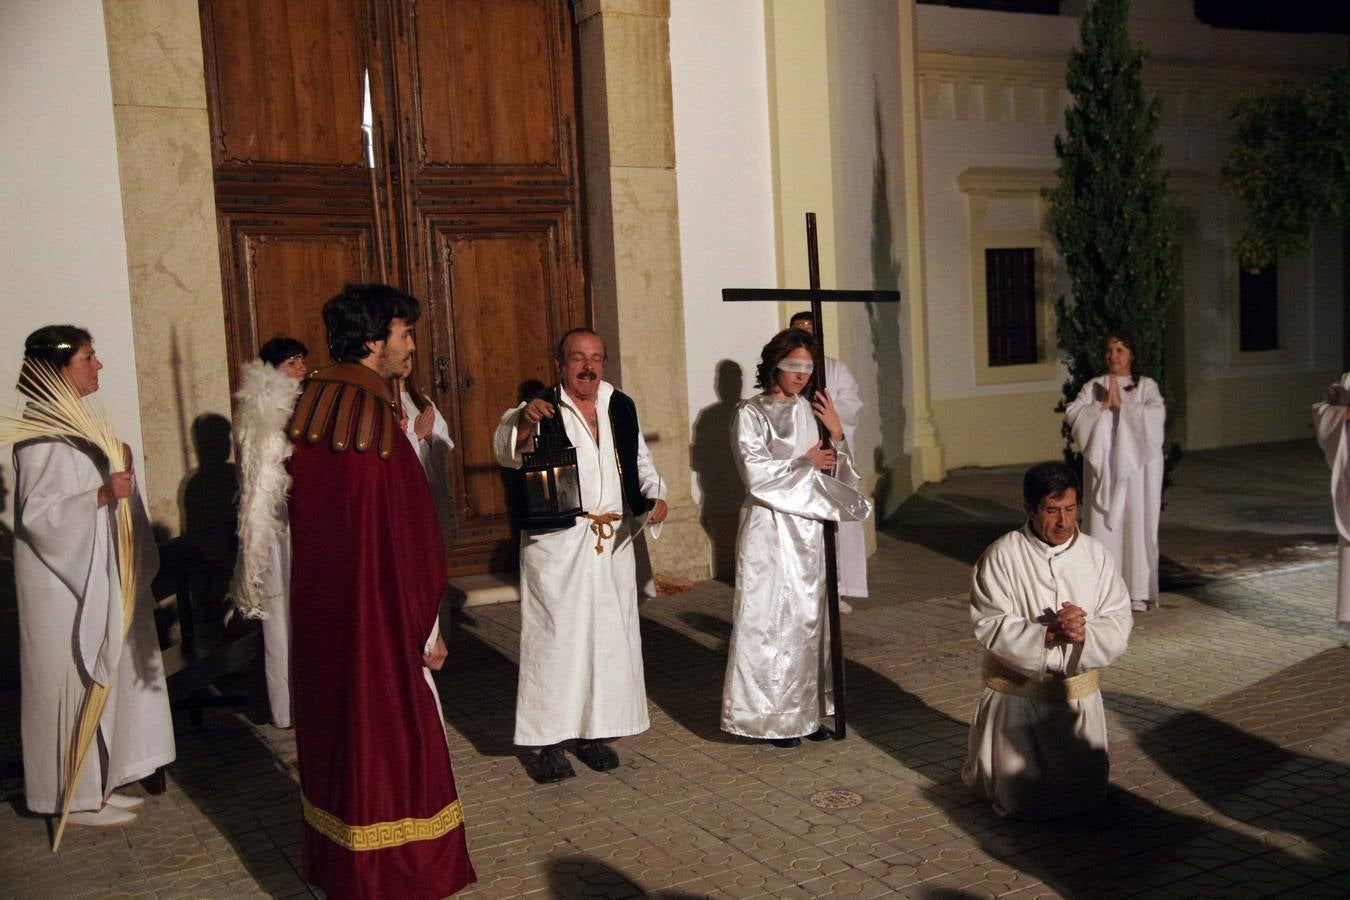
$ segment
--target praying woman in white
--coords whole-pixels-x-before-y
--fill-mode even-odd
[[[34,814],[57,814],[64,786],[64,764],[82,700],[92,679],[109,686],[109,695],[96,738],[74,792],[70,824],[110,826],[130,824],[141,799],[114,793],[114,789],[146,777],[175,758],[175,744],[162,662],[154,622],[150,584],[158,568],[158,555],[132,471],[110,474],[103,455],[84,443],[56,438],[27,441],[15,447],[16,495],[14,557],[20,629],[21,723],[26,804]],[[24,361],[43,362],[56,369],[82,398],[97,391],[100,368],[88,331],[70,326],[48,326],[28,336]],[[123,639],[115,512],[117,503],[133,504],[138,552],[134,618]]]
[[[1350,444],[1347,440],[1347,433],[1350,429],[1350,373],[1345,373],[1338,382],[1329,386],[1325,400],[1313,405],[1313,417],[1319,444],[1331,469],[1331,494],[1338,537],[1338,596],[1336,610],[1336,619],[1341,628],[1350,629]]]
[[[764,392],[740,404],[732,426],[732,445],[746,489],[737,541],[736,589],[721,721],[722,729],[733,734],[770,740],[781,746],[796,746],[802,736],[822,736],[820,717],[833,714],[824,557],[824,521],[859,521],[871,514],[871,502],[855,490],[859,480],[838,414],[828,392],[821,392],[809,403],[803,393],[812,380],[814,340],[810,333],[788,328],[763,348],[756,382]],[[817,418],[829,429],[832,448],[826,449],[818,436]]]
[[[1103,543],[1112,556],[1130,594],[1132,610],[1141,612],[1158,605],[1158,529],[1164,470],[1163,444],[1166,410],[1157,383],[1139,374],[1135,338],[1120,332],[1106,336],[1104,348],[1108,372],[1084,385],[1078,397],[1066,409],[1066,419],[1083,456],[1084,470],[1082,530]]]

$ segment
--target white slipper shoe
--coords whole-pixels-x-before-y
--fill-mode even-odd
[[[97,812],[88,811],[71,813],[68,818],[68,824],[98,827],[116,827],[128,825],[136,819],[135,813],[111,805],[107,805]]]
[[[114,792],[109,795],[105,799],[105,803],[109,806],[128,811],[135,811],[141,808],[145,802],[145,798],[129,795],[121,794]]]

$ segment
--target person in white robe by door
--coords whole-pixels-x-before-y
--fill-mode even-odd
[[[639,622],[634,540],[646,523],[654,539],[666,517],[665,487],[653,464],[631,399],[603,380],[606,349],[600,336],[580,327],[562,336],[555,361],[560,383],[547,393],[505,412],[494,435],[494,451],[500,466],[519,469],[538,429],[562,427],[576,452],[583,515],[570,527],[547,531],[522,531],[520,550],[521,629],[515,735],[516,745],[539,748],[535,777],[541,782],[557,781],[575,774],[560,744],[576,738],[576,756],[589,767],[600,772],[618,767],[620,759],[607,741],[647,730],[649,723]]]
[[[868,598],[867,568],[868,564],[864,527],[861,521],[845,520],[838,523],[837,542],[838,568],[838,589],[840,596]],[[845,440],[852,449],[863,405],[858,384],[848,367],[841,361],[827,356],[824,360],[827,390],[842,425]],[[792,316],[789,326],[814,334],[814,320],[811,311],[801,311]],[[842,611],[851,611],[845,606]]]
[[[1341,628],[1350,630],[1350,445],[1347,441],[1347,433],[1350,429],[1350,372],[1341,376],[1340,381],[1329,386],[1325,400],[1313,405],[1313,417],[1318,440],[1331,471],[1330,489],[1338,537],[1338,594],[1336,608],[1336,620]]]
[[[409,359],[404,376],[398,380],[397,391],[401,401],[403,427],[408,439],[416,450],[428,480],[440,527],[443,546],[449,548],[454,532],[449,483],[448,455],[455,445],[450,435],[447,422],[434,403],[419,390],[410,379],[413,362]]]
[[[1141,612],[1158,606],[1158,530],[1164,471],[1164,430],[1166,411],[1157,383],[1138,372],[1137,341],[1127,333],[1108,334],[1103,343],[1107,373],[1086,383],[1077,398],[1066,407],[1066,420],[1083,457],[1082,530],[1103,543],[1111,554],[1130,593],[1132,611]]]
[[[840,419],[827,390],[808,401],[804,393],[812,381],[815,340],[809,332],[790,328],[776,335],[762,350],[756,384],[764,392],[739,404],[732,426],[731,442],[748,495],[743,503],[737,541],[736,588],[720,727],[731,734],[767,740],[784,747],[799,746],[801,737],[824,739],[821,717],[833,714],[824,553],[824,521],[862,520],[871,513],[871,503],[855,489],[859,481]],[[817,418],[829,429],[832,447],[826,450],[818,433]]]
[[[259,350],[259,360],[243,365],[233,425],[238,446],[240,489],[238,525],[239,548],[230,596],[245,615],[261,616],[264,645],[264,669],[272,726],[280,728],[292,728],[290,583],[291,567],[291,542],[287,506],[289,479],[284,467],[293,447],[285,432],[307,370],[307,347],[295,338],[278,337],[267,340]]]
[[[20,633],[21,725],[26,806],[36,814],[57,815],[64,787],[65,761],[83,698],[92,679],[108,684],[109,694],[96,737],[73,794],[69,824],[118,827],[132,822],[144,799],[115,790],[146,777],[174,760],[176,751],[164,672],[155,626],[150,584],[159,567],[158,554],[132,470],[109,474],[107,461],[99,451],[71,439],[30,440],[15,447],[15,569]],[[25,365],[42,362],[54,368],[82,398],[98,391],[100,363],[87,330],[60,324],[37,330],[25,342]],[[136,575],[137,594],[132,623],[123,638],[119,621],[123,603],[118,571],[116,504],[132,503],[137,548]]]
[[[1104,803],[1109,775],[1108,741],[1098,673],[1125,653],[1133,621],[1127,591],[1104,544],[1077,530],[1078,477],[1066,463],[1055,462],[1036,465],[1025,473],[1023,491],[1027,523],[995,541],[976,563],[972,577],[970,610],[976,636],[986,652],[983,666],[984,688],[971,725],[963,780],[975,793],[989,800],[1000,815],[1029,819],[1043,819],[1083,812]]]

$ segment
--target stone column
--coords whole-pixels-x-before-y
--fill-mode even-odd
[[[128,261],[129,282],[144,446],[146,500],[152,520],[175,533],[180,529],[178,496],[183,480],[197,464],[190,436],[194,419],[207,413],[230,417],[228,366],[209,129],[198,6],[195,0],[106,0],[104,7]]]
[[[581,144],[588,222],[589,273],[595,327],[609,345],[608,377],[637,400],[641,423],[657,466],[666,481],[671,512],[660,539],[648,543],[655,572],[679,578],[706,578],[711,570],[709,548],[690,493],[690,421],[687,397],[669,41],[669,0],[574,0],[580,67]]]

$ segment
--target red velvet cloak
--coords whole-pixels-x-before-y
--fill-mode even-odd
[[[474,881],[441,715],[420,657],[434,625],[446,579],[440,532],[425,474],[392,413],[385,384],[367,368],[348,365],[324,370],[306,384],[292,423],[290,525],[293,550],[291,601],[294,716],[304,814],[303,875],[333,900],[352,898],[442,899]]]

